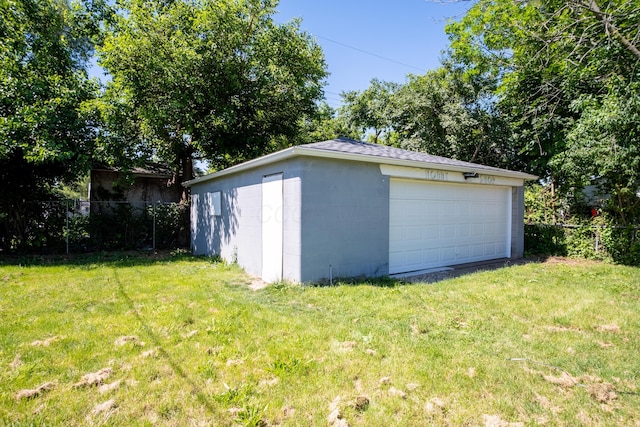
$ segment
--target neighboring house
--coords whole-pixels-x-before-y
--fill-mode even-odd
[[[138,167],[133,168],[127,173],[116,168],[101,166],[94,167],[91,171],[89,194],[89,202],[127,202],[136,207],[141,207],[158,202],[178,202],[180,198],[180,185],[173,183],[173,173],[168,167],[153,163],[148,163],[144,168]],[[91,213],[99,211],[106,206],[110,206],[110,203],[91,203]]]
[[[249,273],[270,282],[284,279],[299,282],[318,282],[336,277],[383,276],[493,259],[522,257],[524,245],[524,181],[537,179],[532,175],[415,152],[341,138],[333,140],[293,147],[189,181],[184,184],[191,188],[191,247],[195,254],[218,255],[229,261],[236,261]]]

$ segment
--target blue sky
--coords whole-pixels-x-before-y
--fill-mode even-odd
[[[472,1],[442,2],[419,0],[279,0],[278,14],[273,17],[276,22],[285,22],[295,17],[302,18],[301,28],[315,36],[323,49],[329,72],[325,93],[330,106],[339,107],[341,91],[366,89],[372,78],[403,83],[407,74],[422,74],[439,66],[442,51],[449,45],[444,29],[448,19],[460,19],[472,5]],[[397,62],[392,62],[354,49],[364,50]]]

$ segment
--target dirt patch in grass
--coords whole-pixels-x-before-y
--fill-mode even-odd
[[[369,398],[366,396],[358,396],[349,404],[358,412],[362,412],[368,409],[370,402]]]
[[[13,370],[17,369],[18,367],[22,365],[21,356],[18,354],[17,354],[9,365],[10,369]]]
[[[564,388],[581,387],[586,390],[590,397],[601,403],[609,403],[618,398],[615,387],[612,384],[604,382],[601,378],[591,375],[583,375],[579,377],[575,377],[563,370],[559,376],[548,374],[525,367],[525,371],[531,373],[540,375],[546,381],[553,384],[558,385]],[[549,405],[547,400],[541,399],[537,399],[541,406],[545,407]]]
[[[114,345],[119,346],[123,346],[129,343],[136,346],[143,346],[146,344],[142,341],[140,341],[138,337],[133,335],[131,336],[122,336],[115,340]]]
[[[560,376],[548,375],[541,374],[544,380],[553,384],[559,385],[563,387],[567,387],[567,388],[575,386],[579,382],[576,378],[565,372],[562,372]]]
[[[488,415],[484,414],[483,417],[483,422],[485,427],[524,427],[524,422],[509,422],[504,420],[498,415]]]
[[[105,394],[111,391],[115,390],[121,386],[122,380],[118,380],[111,383],[102,385],[98,388],[98,392],[101,394]]]
[[[337,396],[329,405],[329,414],[327,418],[327,421],[330,427],[349,427],[348,422],[344,419],[339,406],[341,400],[341,396]]]
[[[106,379],[110,377],[113,372],[111,368],[105,368],[96,372],[87,374],[83,376],[79,382],[73,385],[74,388],[78,388],[92,386],[98,386],[103,384]]]
[[[51,345],[51,344],[64,338],[65,337],[59,336],[52,336],[54,337],[50,337],[43,340],[37,340],[32,342],[30,346],[41,347],[47,347]]]
[[[608,383],[596,383],[588,386],[587,390],[590,396],[600,403],[608,403],[618,398],[613,385]]]
[[[266,288],[269,284],[258,278],[253,278],[251,282],[248,284],[248,288],[252,290],[253,291],[257,291]]]
[[[31,399],[35,398],[39,396],[45,392],[51,390],[56,386],[53,382],[47,382],[34,389],[25,389],[18,392],[15,396],[16,400],[27,399]]]
[[[90,414],[94,415],[106,412],[116,408],[118,406],[117,405],[114,399],[111,399],[107,401],[102,403],[95,406]]]
[[[620,332],[620,328],[618,325],[614,324],[606,324],[604,325],[599,325],[596,329],[601,332],[619,333]]]

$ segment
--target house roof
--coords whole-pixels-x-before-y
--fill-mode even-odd
[[[435,169],[462,172],[481,172],[497,176],[527,180],[534,180],[539,177],[529,174],[436,156],[425,153],[411,151],[398,148],[363,142],[341,137],[336,139],[292,147],[245,162],[220,171],[185,182],[183,185],[188,186],[207,181],[223,176],[235,173],[298,156],[321,157],[409,167]]]
[[[123,173],[127,172],[134,175],[139,176],[160,177],[164,178],[173,176],[173,172],[169,166],[163,164],[152,162],[147,162],[142,166],[134,166],[127,170],[123,169],[123,168],[101,164],[95,164],[91,169],[95,171],[103,171],[117,173]]]

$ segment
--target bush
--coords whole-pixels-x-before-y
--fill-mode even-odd
[[[12,223],[10,215],[0,215],[0,252],[28,254],[61,254],[66,252],[67,238],[70,252],[111,251],[154,248],[154,215],[155,217],[155,249],[173,249],[187,246],[189,241],[189,205],[177,203],[147,205],[146,203],[132,204],[119,202],[92,202],[90,212],[86,204],[84,213],[74,201],[29,202]]]
[[[555,225],[543,224],[525,224],[525,251],[527,254],[540,255],[554,255],[563,256],[567,254],[564,229]]]
[[[532,255],[544,255],[577,257],[589,259],[599,259],[627,265],[640,266],[640,229],[636,227],[619,227],[608,225],[604,220],[600,220],[577,225],[525,224],[525,253]]]
[[[617,263],[628,265],[640,266],[640,229],[632,227],[624,227],[614,228],[611,227],[607,228],[603,228],[600,235],[603,244],[612,260]]]

